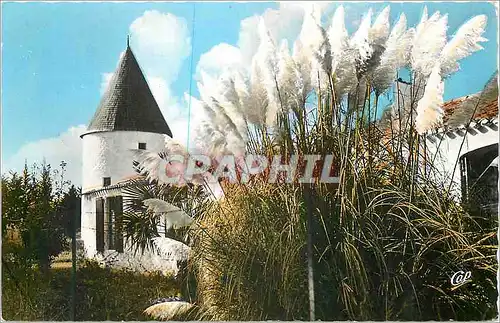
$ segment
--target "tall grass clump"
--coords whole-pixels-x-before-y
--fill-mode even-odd
[[[287,42],[275,43],[262,20],[259,26],[260,44],[249,71],[227,71],[218,80],[206,74],[199,86],[201,99],[197,102],[207,116],[200,128],[200,149],[211,153],[214,159],[223,154],[260,154],[268,157],[313,154],[334,156],[334,172],[339,178],[339,184],[268,183],[266,174],[253,177],[246,185],[221,181],[224,196],[219,202],[202,205],[189,232],[192,251],[189,268],[197,281],[198,318],[216,320],[309,320],[307,253],[307,235],[312,234],[316,320],[479,320],[495,318],[496,312],[496,220],[478,215],[469,206],[461,204],[452,184],[439,180],[441,170],[433,164],[433,157],[426,145],[426,135],[442,124],[444,79],[459,69],[459,61],[479,49],[486,22],[486,16],[474,17],[463,25],[449,41],[446,35],[448,17],[437,12],[429,17],[425,10],[417,27],[407,28],[404,13],[391,30],[389,23],[389,7],[385,8],[372,23],[372,12],[368,11],[355,34],[349,36],[345,28],[343,7],[339,6],[332,18],[330,29],[324,29],[320,23],[321,14],[313,7],[305,15],[302,30],[290,53]],[[450,286],[450,276],[458,270],[472,271],[473,279],[462,286]],[[401,70],[409,71],[408,88],[403,92],[395,82]],[[385,94],[396,89],[396,95],[389,106],[381,106]],[[307,211],[312,213],[308,224]]]

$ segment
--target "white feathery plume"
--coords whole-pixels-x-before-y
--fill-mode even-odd
[[[281,106],[279,98],[278,85],[276,81],[278,72],[278,63],[277,50],[274,42],[265,24],[263,17],[261,17],[259,23],[258,30],[260,42],[257,52],[255,56],[257,65],[260,72],[261,80],[267,94],[268,100],[268,104],[265,119],[266,124],[270,126],[274,126],[276,119],[276,115]]]
[[[424,6],[424,7],[419,25],[423,25],[424,22],[428,20],[428,11],[427,6]]]
[[[297,89],[296,97],[300,102],[305,99],[308,94],[312,88],[311,79],[311,64],[309,59],[305,52],[304,48],[299,39],[294,42],[293,49],[292,60],[293,60],[296,73],[296,82],[298,86]]]
[[[407,26],[406,16],[402,13],[391,32],[385,45],[386,49],[381,56],[379,65],[378,65],[373,74],[374,74],[373,84],[376,89],[381,93],[388,89],[395,80],[398,70],[408,64],[409,55],[409,51],[413,37],[413,29],[406,30]]]
[[[234,87],[235,91],[238,96],[242,114],[244,115],[244,119],[246,132],[243,136],[244,138],[248,138],[249,127],[251,112],[250,112],[255,103],[253,104],[254,98],[251,94],[250,84],[249,80],[248,75],[245,75],[239,71],[233,70],[232,78],[234,82]]]
[[[324,36],[321,30],[321,11],[318,5],[312,4],[305,8],[303,24],[302,25],[298,40],[301,44],[303,46],[304,54],[311,54],[316,51],[321,45],[323,41]]]
[[[203,102],[202,106],[207,115],[217,126],[219,130],[229,137],[236,137],[231,139],[243,141],[246,134],[246,128],[241,122],[241,115],[233,117],[238,120],[236,125],[232,118],[228,115],[228,111],[232,111],[233,115],[237,113],[230,102],[226,101],[226,109],[222,106],[220,101],[214,97],[218,97],[222,100],[227,100],[225,96],[220,94],[220,90],[225,84],[220,85],[217,81],[205,73],[202,73],[203,84],[199,83],[198,88]],[[213,95],[208,91],[211,87]],[[206,83],[209,87],[208,90],[205,86]],[[233,100],[237,100],[234,97]]]
[[[366,61],[361,64],[361,68],[358,72],[358,76],[366,76],[367,73],[370,80],[373,78],[373,72],[380,64],[381,55],[385,52],[386,46],[386,42],[389,36],[390,30],[390,24],[389,20],[390,10],[390,6],[386,6],[381,12],[378,16],[373,24],[368,31],[368,42],[372,52]]]
[[[417,108],[416,110],[417,114],[415,122],[415,127],[418,133],[422,134],[442,123],[443,113],[442,107],[443,103],[444,83],[440,74],[441,67],[438,61],[433,68],[426,84],[423,96],[418,102]]]
[[[345,15],[344,9],[341,4],[336,10],[332,18],[331,24],[327,32],[330,45],[331,52],[332,58],[332,73],[335,73],[338,65],[343,55],[344,51],[348,45],[348,33],[344,23]]]
[[[373,47],[374,46],[382,46],[386,41],[389,35],[390,31],[390,24],[389,20],[390,14],[390,6],[386,6],[378,16],[369,31],[369,39]]]
[[[216,82],[214,82],[215,86],[212,96],[217,101],[219,106],[224,110],[225,114],[234,125],[237,128],[232,130],[239,132],[238,133],[242,140],[247,140],[247,118],[243,110],[232,75],[233,73],[229,71],[224,71]]]
[[[339,99],[352,90],[355,89],[358,82],[356,67],[356,50],[350,47],[346,47],[344,53],[340,59],[334,74],[334,81],[335,93],[338,99]]]
[[[197,148],[201,149],[205,151],[211,151],[208,148],[213,142],[218,141],[224,138],[223,130],[221,130],[221,125],[217,121],[215,112],[208,107],[204,102],[200,102],[203,108],[201,112],[205,118],[198,123],[196,140],[197,144]],[[206,141],[206,138],[211,138],[210,142]]]
[[[279,85],[286,86],[290,86],[289,82],[294,78],[294,62],[290,54],[289,49],[288,42],[285,38],[280,44],[278,56],[278,68],[277,81]]]
[[[210,84],[214,84],[215,80],[206,74],[202,73],[202,77],[203,83],[199,82],[197,86],[199,91],[202,104],[202,109],[210,120],[211,120],[215,127],[229,131],[227,128],[227,123],[225,119],[223,114],[217,113],[217,106],[216,108],[217,103],[215,99],[211,95],[205,85],[206,83],[209,87]]]
[[[283,104],[282,109],[288,109],[292,105],[300,104],[297,101],[297,93],[302,93],[303,85],[301,82],[300,72],[297,68],[290,53],[287,40],[283,39],[280,45],[278,56],[278,71],[277,80],[280,87],[279,89],[280,93],[280,98]]]
[[[169,155],[181,155],[186,156],[189,154],[188,153],[185,146],[179,142],[173,139],[169,138],[165,143],[165,147],[168,154]]]
[[[206,120],[202,120],[198,126],[197,133],[197,138],[198,146],[201,150],[213,155],[226,151],[227,142],[225,133],[219,130],[219,127],[212,122],[211,118]]]
[[[312,4],[304,14],[304,19],[299,39],[303,50],[302,54],[307,57],[301,57],[304,61],[308,59],[310,64],[310,75],[312,87],[318,90],[329,89],[329,75],[331,71],[331,51],[326,31],[321,26],[321,11],[319,6]]]
[[[219,85],[218,89],[219,91],[217,99],[222,103],[228,104],[232,105],[232,108],[236,110],[240,118],[241,117],[245,117],[244,113],[241,109],[241,103],[236,86],[234,75],[235,73],[230,71],[226,71],[221,74],[218,84]]]
[[[335,91],[338,98],[342,97],[346,93],[357,84],[357,79],[355,65],[355,49],[350,47],[350,39],[344,22],[345,14],[343,6],[339,6],[335,12],[328,32],[328,36],[331,49],[332,59],[332,69]]]
[[[233,73],[232,78],[233,76],[235,90],[238,96],[240,102],[240,106],[241,106],[243,110],[243,114],[245,115],[248,113],[244,109],[250,105],[249,102],[251,99],[250,95],[249,82],[248,78],[243,75],[240,71],[234,69]]]
[[[248,114],[248,118],[251,123],[262,125],[265,124],[265,118],[267,110],[268,101],[268,97],[266,89],[263,83],[264,76],[261,67],[261,59],[263,48],[260,48],[264,45],[260,44],[258,49],[252,60],[250,69],[249,86],[250,93],[249,94],[252,99],[251,103],[246,110]]]
[[[446,43],[447,19],[447,15],[440,16],[439,12],[435,12],[429,19],[423,21],[417,26],[414,38],[412,43],[411,58],[411,65],[413,70],[426,77],[431,73],[433,67],[438,60],[441,52]]]
[[[318,57],[326,57],[326,53],[329,52],[326,34],[320,25],[321,13],[319,6],[312,4],[305,7],[304,18],[299,36],[294,44],[292,57],[296,67],[300,74],[300,82],[302,85],[302,90],[299,94],[304,100],[312,89],[313,85],[318,85],[318,71],[325,67]],[[330,71],[330,65],[326,68]],[[314,78],[310,77],[314,74]]]
[[[480,35],[484,33],[487,21],[486,15],[479,15],[472,18],[461,26],[450,41],[444,47],[440,58],[443,78],[458,71],[460,67],[459,66],[458,61],[483,48],[483,47],[477,43],[488,41]]]
[[[323,92],[327,91],[330,87],[330,78],[332,65],[332,61],[330,45],[328,39],[326,32],[321,26],[317,25],[322,37],[316,49],[311,58],[311,78],[313,87],[315,88],[317,92]]]
[[[370,46],[369,35],[370,29],[371,27],[372,9],[370,8],[368,12],[364,17],[361,22],[357,30],[350,40],[350,44],[352,48],[356,49],[356,53],[357,55],[356,59],[358,66],[363,66],[373,53],[373,49],[371,45]]]
[[[171,228],[176,229],[189,226],[193,223],[194,219],[192,218],[179,208],[165,201],[154,198],[143,200],[143,204],[147,207],[150,212],[157,214],[161,214],[166,223],[167,230]]]

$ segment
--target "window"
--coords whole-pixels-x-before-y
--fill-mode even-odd
[[[140,143],[142,142],[138,143],[138,149],[142,150],[146,150],[146,143]]]
[[[100,198],[96,199],[96,250],[99,252],[104,252],[104,212],[105,214],[104,209],[105,200],[103,198]]]
[[[104,177],[103,180],[103,186],[107,186],[111,185],[111,178],[109,177]]]
[[[470,152],[461,157],[460,162],[462,193],[464,201],[472,202],[484,210],[487,210],[496,214],[498,202],[498,144],[494,144]]]
[[[106,250],[114,250],[121,253],[123,252],[123,228],[122,230],[123,222],[122,218],[123,210],[123,201],[121,196],[113,196],[115,197],[98,198],[96,201],[96,248],[98,252],[103,252]]]

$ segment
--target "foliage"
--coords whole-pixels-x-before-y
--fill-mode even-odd
[[[78,205],[78,198],[76,189],[72,187],[69,192],[64,192],[64,186],[68,184],[64,181],[64,163],[61,164],[61,170],[53,172],[50,166],[44,163],[39,166],[35,164],[29,169],[26,164],[22,174],[12,172],[6,176],[2,176],[2,245],[2,261],[9,261],[14,266],[20,266],[24,268],[28,268],[36,264],[44,271],[48,270],[50,263],[56,255],[68,247],[68,223],[73,223],[75,209]],[[68,204],[71,199],[72,206]]]
[[[200,186],[193,186],[173,187],[156,183],[149,183],[141,180],[137,180],[124,189],[124,209],[123,222],[125,239],[131,243],[135,248],[135,252],[141,252],[147,249],[153,248],[153,238],[163,236],[179,241],[187,242],[186,229],[166,229],[167,224],[162,214],[149,212],[147,207],[141,202],[148,199],[153,198],[167,201],[173,205],[180,208],[193,217],[197,218],[208,202],[206,202],[207,193],[202,190]]]
[[[156,298],[175,295],[178,291],[178,285],[172,277],[165,277],[158,273],[144,275],[125,270],[114,270],[107,268],[101,268],[96,262],[87,262],[80,265],[77,272],[76,309],[75,320],[84,321],[104,321],[108,320],[119,321],[142,321],[148,318],[141,313]],[[65,268],[51,269],[50,275],[43,275],[36,269],[28,271],[23,278],[18,280],[18,284],[4,270],[2,280],[2,314],[4,319],[13,320],[48,321],[53,320],[62,321],[70,319],[70,291],[71,267]]]
[[[61,226],[64,228],[66,236],[71,237],[79,231],[81,224],[81,188],[71,185],[66,193],[65,192],[60,202],[59,212],[61,213],[62,217],[61,222]]]

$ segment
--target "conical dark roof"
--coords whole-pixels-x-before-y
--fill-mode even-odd
[[[108,87],[107,91],[102,98],[100,104],[89,125],[87,133],[107,131],[138,131],[165,134],[172,137],[172,133],[161,112],[157,103],[154,98],[145,78],[133,53],[127,43],[127,48],[119,63],[118,67],[113,76]]]

